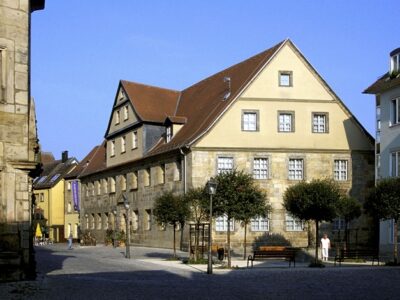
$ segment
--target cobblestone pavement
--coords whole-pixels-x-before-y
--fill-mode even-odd
[[[400,267],[372,267],[367,265],[335,267],[331,265],[322,269],[307,268],[305,264],[297,264],[296,268],[288,268],[287,262],[269,262],[258,264],[252,269],[246,269],[244,260],[234,260],[232,264],[240,267],[232,270],[214,268],[214,275],[205,274],[205,265],[185,265],[178,261],[165,260],[171,256],[172,251],[167,249],[132,247],[132,259],[128,260],[124,256],[124,249],[101,246],[92,247],[76,247],[72,250],[67,250],[63,244],[36,247],[38,277],[36,281],[0,283],[0,299],[147,299],[323,299],[398,299],[400,294]],[[181,257],[187,254],[178,252]]]

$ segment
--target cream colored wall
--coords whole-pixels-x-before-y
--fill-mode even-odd
[[[214,147],[223,148],[227,146],[235,148],[277,148],[294,149],[371,150],[373,146],[362,131],[341,104],[330,95],[324,85],[307,66],[304,62],[287,43],[276,56],[253,81],[238,99],[217,122],[210,132],[203,137],[196,145],[196,147]],[[254,132],[242,131],[242,110],[255,110],[259,112],[259,131]],[[328,113],[329,133],[312,133],[312,112],[321,112]],[[295,132],[278,132],[278,111],[294,111],[294,124]],[[280,87],[278,81],[279,71],[293,71],[293,87]]]
[[[333,100],[333,96],[321,84],[315,75],[314,75],[301,58],[292,48],[289,44],[285,44],[272,60],[268,64],[267,66],[253,81],[243,94],[242,97],[249,98],[264,98],[289,99]],[[279,71],[293,71],[293,87],[279,87]]]
[[[112,112],[112,120],[110,125],[110,129],[108,133],[109,134],[126,127],[132,124],[134,124],[138,122],[138,120],[134,112],[130,103],[131,102],[127,102],[121,106],[117,108],[114,108]],[[124,120],[124,109],[125,105],[128,105],[128,119]],[[120,121],[117,125],[116,120],[116,111],[120,110]]]
[[[50,203],[51,223],[49,223],[50,226],[55,225],[64,225],[64,180],[60,180],[49,192],[50,196],[49,199]]]
[[[276,100],[265,100],[265,101],[245,99],[241,98],[228,110],[216,124],[213,129],[200,140],[195,147],[214,147],[223,148],[227,146],[235,148],[260,148],[271,149],[276,148],[297,149],[356,150],[371,150],[372,146],[364,134],[354,122],[353,123],[337,102],[282,101]],[[257,110],[259,113],[259,131],[252,132],[246,131],[242,131],[242,110]],[[312,112],[327,112],[329,115],[329,133],[312,133]],[[295,132],[278,132],[278,111],[284,110],[294,111],[294,122]]]
[[[115,156],[111,157],[110,155],[111,151],[111,140],[107,141],[107,166],[111,166],[120,164],[129,161],[143,157],[143,128],[139,127],[124,134],[116,137],[112,140],[115,140]],[[126,135],[126,149],[125,153],[121,153],[121,136]],[[137,130],[137,148],[132,149],[132,133]]]

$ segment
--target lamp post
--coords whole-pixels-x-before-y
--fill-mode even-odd
[[[208,259],[207,274],[212,274],[212,212],[212,198],[216,193],[217,187],[217,183],[212,177],[207,183],[207,192],[209,193],[210,197],[210,215],[209,226],[208,245]]]
[[[123,196],[124,204],[126,211],[126,258],[130,259],[130,207],[129,202],[124,192]]]
[[[112,212],[114,216],[114,223],[113,240],[113,247],[116,248],[116,238],[117,222],[117,210],[115,206],[114,206],[112,210]]]

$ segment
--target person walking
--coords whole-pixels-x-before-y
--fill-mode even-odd
[[[322,260],[324,261],[328,261],[329,254],[329,250],[331,246],[330,241],[330,240],[327,235],[328,234],[323,234],[323,237],[321,238],[321,242]]]
[[[73,235],[71,231],[70,234],[68,238],[68,250],[72,250]]]

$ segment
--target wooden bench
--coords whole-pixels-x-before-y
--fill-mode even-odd
[[[376,260],[379,266],[379,251],[376,249],[358,249],[354,250],[350,249],[340,249],[338,253],[336,253],[335,258],[334,264],[336,267],[336,262],[338,261],[339,262],[339,266],[341,266],[341,262],[345,260],[346,259],[372,259],[372,265],[374,265],[374,261]]]
[[[289,267],[291,267],[291,265],[292,261],[295,268],[295,260],[296,250],[297,249],[280,246],[262,246],[257,250],[253,251],[253,255],[249,255],[247,262],[247,267],[249,267],[249,263],[251,262],[251,267],[253,267],[253,262],[256,260],[279,259],[284,259],[288,261],[289,263]]]

